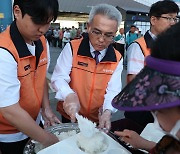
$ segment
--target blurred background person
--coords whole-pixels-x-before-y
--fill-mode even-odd
[[[123,57],[124,57],[125,45],[125,39],[124,28],[120,28],[119,30],[119,34],[114,38],[115,44],[115,48],[120,52]]]
[[[56,47],[58,46],[59,42],[59,31],[60,33],[59,27],[56,27],[53,31],[53,46]]]
[[[72,29],[70,31],[70,40],[73,40],[76,36],[77,32],[74,26],[72,26]]]
[[[130,29],[126,34],[126,48],[128,48],[128,47],[132,42],[138,38],[138,34],[134,31],[136,31],[136,26],[135,25],[131,25]]]
[[[65,30],[63,34],[63,41],[62,39],[63,43],[63,48],[69,41],[70,43],[70,39],[71,35],[69,29],[70,28],[65,28]]]
[[[45,36],[48,41],[49,45],[52,45],[53,46],[52,42],[53,32],[53,28],[52,30],[51,26],[45,34]]]
[[[83,36],[81,35],[82,33],[80,27],[79,29],[78,27],[75,39],[79,39]]]
[[[64,29],[65,28],[61,28],[59,34],[59,47],[62,48],[63,44],[62,39],[63,41]]]

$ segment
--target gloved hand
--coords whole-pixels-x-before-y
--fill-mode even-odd
[[[71,122],[75,122],[76,120],[76,113],[78,113],[80,109],[80,104],[79,99],[76,93],[72,93],[70,94],[66,97],[64,102],[63,104],[63,108],[66,113],[71,117]]]
[[[44,122],[44,128],[46,128],[52,125],[53,126],[57,123],[62,123],[60,121],[55,115],[52,111],[52,109],[48,107],[49,108],[42,108],[42,115]]]
[[[106,133],[110,130],[111,126],[111,111],[109,110],[105,110],[105,111],[101,113],[100,111],[99,116],[99,126],[98,127],[103,130],[105,131],[103,132],[107,132]]]

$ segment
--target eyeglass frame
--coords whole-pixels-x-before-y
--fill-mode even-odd
[[[176,18],[171,17],[159,16],[155,16],[157,17],[165,19],[169,22],[173,22],[172,21],[175,23],[178,23],[179,21],[179,17],[174,17]]]
[[[112,41],[113,40],[115,36],[113,35],[111,35],[107,36],[109,35],[105,33],[105,34],[98,30],[92,30],[89,32],[95,36],[95,37],[99,38],[103,37],[105,39],[103,40]]]

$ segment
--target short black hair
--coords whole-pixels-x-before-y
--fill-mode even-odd
[[[168,60],[175,61],[180,61],[180,22],[172,26],[164,32],[163,32],[159,35],[157,39],[154,43],[151,51],[151,55],[156,58]]]
[[[178,6],[174,1],[170,0],[162,0],[164,1],[159,1],[153,4],[152,5],[150,9],[149,16],[150,17],[152,16],[159,17],[163,14],[173,13],[177,13],[179,12],[179,8]]]
[[[59,5],[57,0],[14,0],[14,2],[13,6],[18,5],[22,12],[23,17],[26,13],[27,14],[32,17],[32,21],[36,24],[45,24],[49,22],[49,20],[53,20],[54,21],[56,20],[58,15]]]
[[[135,25],[131,25],[130,29],[131,28],[133,27],[136,28],[136,26]]]

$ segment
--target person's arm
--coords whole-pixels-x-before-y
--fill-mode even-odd
[[[0,60],[2,65],[0,65],[0,88],[0,112],[5,119],[20,131],[32,138],[40,142],[45,146],[47,146],[57,142],[58,140],[55,136],[51,134],[46,132],[41,128],[40,128],[26,111],[22,108],[21,107],[18,102],[20,97],[20,83],[17,77],[17,64],[13,57],[9,52],[5,50],[0,48]],[[51,138],[49,141],[46,139]]]
[[[129,145],[134,146],[132,147],[136,149],[140,149],[144,150],[149,151],[154,147],[155,147],[156,143],[145,139],[139,135],[139,134],[134,131],[125,129],[124,131],[115,131],[114,133],[119,136],[120,136],[121,140],[125,142],[126,143],[131,144]]]
[[[133,43],[128,47],[127,52],[127,83],[128,83],[133,80],[133,79],[136,75],[137,74],[139,73],[144,66],[144,56],[140,47],[137,43],[133,42],[135,43]]]
[[[69,83],[71,81],[70,74],[72,67],[72,62],[73,58],[72,55],[72,51],[69,43],[67,43],[67,44],[62,51],[59,57],[58,58],[57,63],[54,70],[51,80],[52,86],[55,90],[56,91],[56,95],[55,98],[59,100],[64,101],[63,106],[64,110],[71,118],[73,122],[75,119],[75,112],[79,112],[80,108],[80,103],[77,94],[70,88]]]
[[[109,130],[111,126],[111,114],[117,111],[111,104],[113,98],[121,91],[122,85],[121,80],[121,76],[123,68],[123,59],[121,59],[117,67],[111,77],[110,81],[108,83],[106,90],[105,98],[104,100],[102,113],[99,117],[99,127],[102,128],[107,128],[105,129]]]
[[[44,128],[48,127],[52,125],[53,126],[57,123],[61,123],[59,119],[56,117],[51,108],[49,102],[48,91],[48,87],[47,80],[45,80],[44,87],[44,91],[42,103],[42,114],[44,121]]]
[[[53,88],[55,89],[56,93],[55,98],[59,100],[64,101],[67,96],[71,93],[74,93],[74,91],[70,88],[69,83],[71,81],[70,74],[72,67],[72,62],[73,58],[72,57],[72,53],[71,48],[69,43],[68,42],[60,54],[57,60],[57,62],[51,78],[51,83]]]
[[[36,124],[36,123],[31,117],[19,104],[20,103],[16,103],[16,104],[9,106],[1,108],[0,107],[0,111],[3,116],[6,120],[20,131],[22,132],[33,139],[39,142],[45,146],[49,146],[59,141],[57,137],[54,135],[45,131],[40,127]]]

